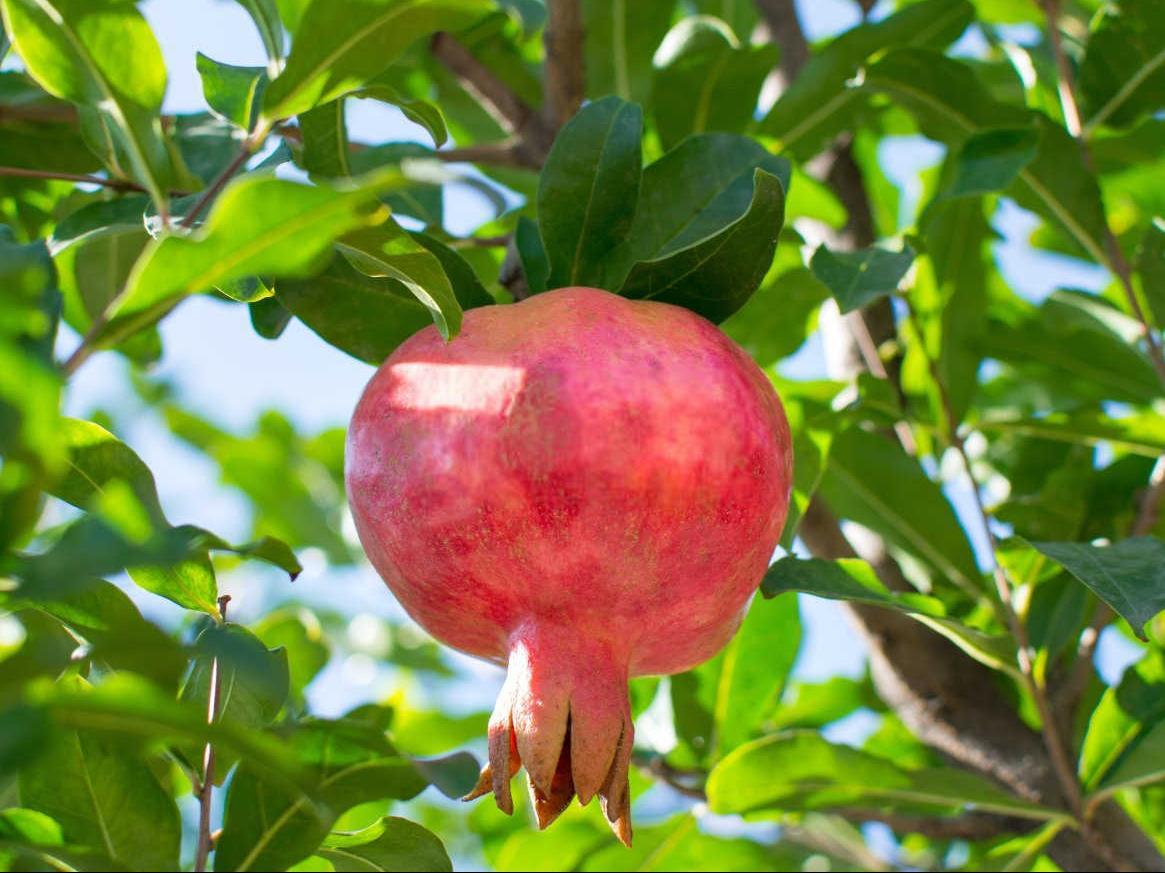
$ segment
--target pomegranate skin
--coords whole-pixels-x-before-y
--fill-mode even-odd
[[[783,410],[770,382],[750,358],[712,324],[686,309],[585,288],[565,288],[515,304],[469,310],[458,338],[447,344],[431,326],[404,342],[377,371],[361,398],[348,431],[346,479],[353,516],[368,558],[410,615],[436,638],[464,652],[509,666],[490,728],[490,762],[474,795],[492,790],[501,808],[512,810],[509,779],[524,763],[540,825],[545,826],[577,795],[584,804],[597,793],[618,836],[630,843],[630,815],[627,776],[633,733],[625,683],[630,676],[681,672],[713,656],[734,633],[778,542],[785,519],[792,475],[791,439]]]

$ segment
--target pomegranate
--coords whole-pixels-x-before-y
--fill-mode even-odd
[[[790,435],[782,407],[768,379],[747,355],[710,323],[689,310],[662,303],[633,301],[596,289],[567,287],[512,305],[474,309],[466,314],[461,335],[448,344],[429,326],[400,346],[375,374],[359,402],[348,433],[346,477],[355,523],[370,560],[411,616],[439,640],[470,655],[507,665],[507,676],[489,725],[489,761],[471,798],[493,791],[498,807],[512,813],[511,778],[524,764],[538,823],[545,828],[577,794],[583,805],[597,794],[617,837],[631,844],[628,773],[634,733],[626,683],[631,676],[682,672],[713,656],[733,635],[783,530],[791,479]]]

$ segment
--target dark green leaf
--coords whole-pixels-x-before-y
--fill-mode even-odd
[[[981,591],[982,580],[967,537],[941,489],[896,442],[855,427],[848,429],[833,440],[827,470],[820,487],[823,494],[834,511],[883,535],[892,543],[919,557],[937,570],[940,575],[969,593]]]
[[[302,136],[302,157],[300,163],[310,174],[324,178],[336,178],[350,175],[348,160],[349,147],[343,99],[342,97],[299,114],[299,126]]]
[[[816,327],[816,314],[821,304],[829,296],[827,288],[806,268],[798,267],[779,274],[765,282],[743,307],[722,323],[721,328],[750,354],[762,367],[766,367],[796,352]],[[802,460],[798,453],[798,464]]]
[[[418,824],[396,817],[386,817],[355,833],[333,833],[325,839],[319,855],[331,862],[336,873],[362,873],[366,871],[400,871],[404,873],[427,871],[453,871],[452,863],[439,838]]]
[[[962,144],[955,162],[955,176],[948,191],[950,196],[961,196],[985,194],[1006,189],[1036,156],[1038,150],[1039,130],[1031,127],[989,129],[972,135]]]
[[[107,343],[153,322],[188,295],[235,279],[257,274],[304,278],[319,269],[321,260],[329,255],[333,239],[354,228],[383,221],[386,217],[376,198],[386,189],[401,184],[399,175],[381,175],[359,184],[342,188],[303,185],[266,176],[246,176],[231,184],[217,200],[204,227],[190,237],[166,236],[151,244],[136,265],[125,290],[112,307],[110,323],[100,335]]]
[[[935,617],[943,617],[944,609],[939,600],[922,594],[892,592],[883,585],[866,562],[855,559],[844,559],[833,561],[818,559],[802,559],[790,556],[781,559],[770,566],[761,583],[761,594],[770,598],[789,591],[798,591],[820,597],[864,603]]]
[[[664,2],[610,2],[606,0],[582,0],[582,17],[586,39],[584,45],[584,64],[587,81],[587,96],[596,99],[609,94],[641,104],[645,103],[651,90],[652,74],[652,56],[671,23],[672,4]]]
[[[1165,91],[1165,8],[1159,0],[1121,0],[1120,4],[1107,7],[1088,40],[1079,71],[1079,87],[1083,104],[1081,108],[1089,131],[1101,125],[1128,126],[1144,114],[1160,110],[1165,104],[1162,95]]]
[[[164,523],[165,516],[159,501],[153,474],[136,453],[111,433],[96,423],[77,419],[62,419],[63,438],[70,454],[67,474],[52,487],[51,493],[78,508],[87,509],[109,482],[119,480],[127,483],[141,504],[156,522]]]
[[[779,698],[800,646],[801,628],[796,598],[784,598],[771,602],[758,598],[753,603],[739,631],[726,648],[713,659],[689,672],[672,677],[671,686],[677,733],[699,762],[714,761],[761,732],[763,720]]]
[[[411,121],[423,127],[432,137],[434,146],[438,148],[448,140],[448,130],[443,113],[437,105],[428,101],[404,96],[392,85],[374,80],[372,84],[353,92],[349,96],[364,99],[373,99],[396,106]]]
[[[1083,543],[1059,543],[1037,542],[1031,544],[1042,553],[1058,563],[1126,619],[1138,637],[1145,639],[1144,625],[1165,608],[1165,543],[1153,537],[1135,537],[1107,546],[1099,546]]]
[[[1084,253],[1101,264],[1108,263],[1104,245],[1106,222],[1096,180],[1083,164],[1078,143],[1060,126],[1043,115],[1012,104],[1000,103],[988,92],[969,67],[959,61],[925,49],[905,48],[889,52],[866,70],[865,87],[887,93],[915,114],[925,135],[959,148],[972,136],[1002,127],[1037,127],[1039,147],[1033,160],[1021,169],[1008,191],[1020,204],[1044,215],[1063,228]]]
[[[537,294],[547,290],[546,284],[549,273],[549,265],[537,223],[526,216],[520,216],[515,232],[515,242],[521,262],[522,268],[530,293]]]
[[[174,800],[162,787],[146,762],[140,758],[140,746],[125,738],[94,731],[61,731],[52,738],[48,748],[20,772],[20,792],[23,805],[51,815],[60,824],[64,839],[75,844],[93,847],[130,870],[156,870],[177,869],[180,837],[180,815]]]
[[[432,785],[449,799],[461,799],[470,793],[477,781],[480,773],[480,765],[472,755],[466,752],[459,752],[438,758],[414,758],[412,762],[417,771]]]
[[[1036,418],[985,418],[976,423],[976,427],[990,433],[1013,433],[1086,445],[1110,443],[1123,450],[1154,458],[1165,452],[1165,423],[1160,416],[1150,413],[1136,413],[1118,418],[1111,418],[1100,413],[1083,410],[1071,413],[1052,413]]]
[[[377,227],[367,227],[348,233],[337,244],[338,249],[358,271],[372,278],[392,279],[404,285],[429,312],[441,335],[447,340],[454,338],[460,330],[462,310],[440,260],[423,245],[406,232],[390,218]]]
[[[943,45],[955,40],[973,19],[973,8],[966,0],[927,0],[908,6],[879,22],[862,24],[846,32],[815,54],[765,118],[760,128],[764,134],[778,138],[784,148],[802,158],[811,157],[835,134],[846,128],[852,116],[851,107],[860,97],[860,90],[849,85],[867,59],[879,51],[895,45]]]
[[[585,106],[564,126],[555,141],[542,172],[538,192],[538,222],[550,266],[548,289],[570,286],[602,286],[606,257],[626,239],[634,218],[641,177],[642,112],[639,107],[615,97],[607,97]]]
[[[131,176],[148,190],[156,203],[164,204],[175,175],[161,132],[159,115],[166,85],[166,72],[160,48],[144,17],[131,2],[103,2],[97,15],[90,0],[3,0],[0,6],[5,27],[30,74],[50,93],[99,113],[104,127],[114,138],[114,148],[125,155]]]
[[[915,254],[909,245],[904,243],[901,250],[897,252],[875,247],[868,248],[857,252],[832,252],[823,243],[815,252],[810,263],[813,275],[829,289],[843,313],[859,309],[877,299],[894,293],[913,263]]]
[[[129,670],[152,679],[162,687],[174,689],[187,666],[187,656],[178,643],[156,626],[144,619],[129,597],[116,586],[104,580],[93,580],[77,590],[55,596],[37,598],[29,602],[9,601],[4,605],[10,609],[19,609],[26,605],[52,616],[89,644],[88,657],[117,669]]]
[[[293,316],[275,297],[267,297],[252,302],[249,306],[250,317],[253,328],[257,334],[266,339],[273,340],[278,339],[286,328]]]
[[[773,45],[756,46],[742,45],[727,26],[716,18],[697,16],[681,20],[668,34],[655,57],[656,72],[650,104],[664,149],[670,149],[690,134],[710,131],[743,132],[753,121],[761,86],[776,62],[778,52]]]
[[[250,628],[268,649],[283,649],[286,653],[290,692],[294,700],[302,701],[305,690],[310,683],[327,664],[330,656],[330,645],[323,632],[319,621],[312,612],[304,608],[296,609],[287,608],[267,614]]]
[[[216,61],[199,52],[196,56],[196,65],[202,81],[203,92],[208,106],[219,116],[244,130],[250,130],[254,123],[267,79],[266,69],[259,67],[235,66]]]
[[[485,14],[490,6],[483,0],[332,0],[326,3],[309,3],[295,29],[308,35],[294,41],[284,69],[268,88],[263,99],[263,115],[269,122],[299,114],[360,87],[383,71],[415,40],[439,30],[457,30]]]
[[[435,237],[421,232],[411,232],[410,236],[435,256],[440,263],[463,310],[494,304],[494,299],[482,284],[473,267],[459,252]]]
[[[1136,268],[1141,284],[1141,288],[1155,323],[1159,325],[1165,323],[1165,218],[1156,218],[1149,226],[1141,240],[1137,254]]]
[[[280,20],[276,0],[237,0],[237,2],[247,10],[255,24],[269,59],[273,63],[283,58],[283,30]],[[288,24],[289,31],[294,29]]]
[[[761,169],[779,179],[783,189],[787,191],[790,177],[789,162],[772,156],[755,142],[744,137],[724,134],[703,134],[688,139],[644,170],[638,206],[627,240],[615,250],[606,271],[606,287],[617,288],[635,262],[653,261],[691,247],[719,233],[748,213],[754,194],[755,171]],[[772,229],[774,237],[780,228],[779,220]]]
[[[851,806],[931,809],[961,811],[968,808],[1041,820],[1062,820],[1066,813],[1019,800],[972,773],[951,768],[907,770],[890,761],[844,746],[831,744],[813,732],[794,732],[757,740],[738,749],[714,768],[708,782],[709,803],[714,813],[737,814],[763,810],[794,810]]]
[[[237,871],[285,869],[317,850],[339,815],[356,804],[383,799],[409,799],[424,789],[426,782],[410,761],[397,755],[384,736],[382,726],[351,718],[335,722],[316,721],[303,723],[293,728],[285,741],[303,763],[315,773],[315,784],[310,797],[289,791],[284,785],[273,783],[245,766],[234,775],[228,793],[223,833],[216,850],[215,869]]]
[[[654,300],[683,306],[699,313],[714,322],[722,321],[742,307],[759,285],[771,265],[783,216],[784,191],[779,178],[759,168],[755,172],[752,202],[744,215],[713,236],[657,259],[636,263],[619,292],[629,298]]]
[[[1079,766],[1081,780],[1086,790],[1094,790],[1103,784],[1114,785],[1118,780],[1106,777],[1138,751],[1148,735],[1165,719],[1165,658],[1160,651],[1150,650],[1139,661],[1126,669],[1118,685],[1107,689],[1091,715],[1082,745]]]
[[[363,361],[378,366],[402,341],[433,322],[429,310],[415,299],[401,283],[391,279],[375,279],[358,272],[344,259],[336,258],[323,273],[309,280],[281,282],[277,287],[277,298],[287,309],[330,344]]]

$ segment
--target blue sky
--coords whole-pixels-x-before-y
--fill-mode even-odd
[[[372,369],[330,347],[295,322],[277,342],[263,341],[252,332],[245,308],[196,297],[179,308],[162,326],[166,354],[155,375],[173,383],[183,404],[230,428],[248,428],[263,409],[278,408],[307,431],[345,424]],[[228,536],[246,536],[247,512],[241,499],[217,483],[217,471],[205,458],[175,442],[129,392],[123,363],[111,353],[94,357],[71,382],[67,401],[68,413],[82,416],[98,408],[113,412],[125,438],[144,458],[157,477],[163,504],[174,521],[200,524]],[[167,111],[201,111],[204,106],[194,62],[195,50],[232,64],[263,64],[265,60],[257,34],[241,5],[221,0],[148,0],[142,7],[159,37],[170,71]],[[994,251],[1006,279],[1024,295],[1037,300],[1060,285],[1096,289],[1106,283],[1105,273],[1061,258],[1034,253],[1025,241],[1036,220],[1013,204],[1003,204],[994,221],[1003,238]],[[355,618],[350,632],[357,637],[373,625],[359,615],[401,616],[376,574],[366,568],[338,571],[310,553],[294,593],[305,601],[346,608]],[[865,660],[863,648],[836,604],[802,597],[802,609],[807,631],[798,675],[808,679],[861,674]],[[334,662],[313,691],[313,703],[326,714],[396,690],[398,675],[366,658]],[[290,593],[280,575],[248,566],[223,577],[223,588],[235,597],[234,614],[241,620],[252,619]],[[886,172],[900,187],[907,204],[918,198],[918,172],[942,158],[941,148],[917,137],[888,142],[879,156]],[[404,119],[395,109],[368,101],[350,101],[348,119],[354,141],[427,140],[423,130]],[[815,0],[799,3],[810,38],[822,38],[854,24],[859,16],[850,0]],[[449,192],[445,205],[451,231],[465,234],[490,216],[485,205],[468,193]],[[458,659],[475,679],[461,706],[488,705],[502,680],[498,669]],[[816,339],[781,368],[801,378],[822,373],[824,364]],[[1109,633],[1101,649],[1101,666],[1111,679],[1128,660],[1128,648]],[[168,606],[147,594],[134,594],[147,613],[166,620],[174,616]],[[839,738],[856,738],[869,728],[871,718],[858,716],[834,731]],[[958,509],[967,511],[968,494],[950,491]],[[973,52],[978,44],[970,37],[959,48]]]

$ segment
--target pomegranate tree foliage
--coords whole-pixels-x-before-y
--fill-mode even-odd
[[[1158,0],[898,0],[835,38],[808,46],[789,3],[704,0],[242,0],[268,63],[247,68],[217,62],[215,45],[195,46],[207,111],[162,116],[167,74],[155,36],[132,0],[0,0],[0,339],[0,869],[438,870],[486,864],[496,869],[1161,869],[1165,837],[1165,536],[1161,340],[1165,309],[1165,6]],[[256,333],[273,342],[297,318],[341,354],[374,364],[431,321],[455,343],[464,310],[578,283],[688,307],[718,322],[765,367],[775,367],[820,330],[828,348],[857,347],[824,381],[773,377],[786,402],[796,441],[794,506],[783,543],[805,549],[773,564],[736,639],[715,659],[675,678],[634,682],[634,708],[655,726],[637,753],[638,834],[632,851],[615,844],[594,809],[572,809],[546,834],[489,806],[448,803],[473,785],[487,714],[423,709],[409,695],[327,719],[311,714],[306,691],[330,660],[351,653],[343,610],[306,610],[287,586],[309,548],[338,568],[362,560],[343,528],[342,432],[300,433],[277,411],[235,434],[184,409],[149,370],[166,353],[156,325],[192,294],[247,308]],[[241,544],[167,516],[148,466],[116,435],[124,421],[62,417],[71,378],[94,351],[121,355],[150,416],[220,468],[222,485],[247,500],[253,536]],[[1064,287],[1035,302],[1013,288],[993,257],[993,220],[1008,199],[1037,216],[1034,247],[1108,272],[1099,293]],[[873,676],[791,679],[803,645],[793,590],[848,603],[873,652]],[[401,627],[374,654],[432,688],[465,685],[442,651]],[[418,125],[416,142],[350,143],[344,106],[353,99],[389,103]],[[280,606],[247,626],[224,620],[222,599],[240,562],[259,562]],[[916,198],[904,199],[879,160],[911,134],[943,146]],[[448,232],[442,192],[453,185],[485,199],[497,214],[467,239]],[[1139,653],[1122,677],[1107,685],[1090,662],[1102,627]],[[857,743],[841,745],[827,728],[861,711],[877,726]],[[163,627],[143,617],[134,600],[171,600],[187,617]],[[868,842],[864,822],[883,822],[897,839]],[[215,752],[214,784],[204,784],[206,747]],[[216,801],[202,823],[191,794]]]

